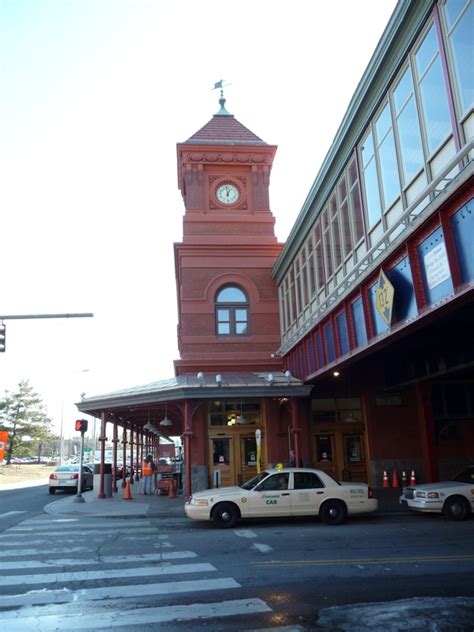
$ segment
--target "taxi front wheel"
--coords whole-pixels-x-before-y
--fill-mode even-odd
[[[239,517],[239,513],[237,509],[234,504],[228,503],[221,503],[214,508],[213,515],[213,521],[216,526],[220,528],[232,528],[236,524]]]
[[[346,509],[345,505],[341,501],[335,500],[329,500],[324,503],[319,512],[321,520],[326,524],[331,525],[337,525],[341,524],[345,521],[346,517]]]

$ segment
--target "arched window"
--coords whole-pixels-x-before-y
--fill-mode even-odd
[[[239,287],[233,286],[227,286],[222,288],[217,292],[216,299],[216,331],[218,335],[249,335],[249,320],[248,299],[245,293]]]

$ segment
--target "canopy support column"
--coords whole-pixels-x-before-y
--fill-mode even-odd
[[[192,431],[190,403],[189,400],[185,400],[184,409],[184,430],[183,434],[184,444],[184,451],[186,479],[186,483],[185,500],[188,500],[192,493],[192,486],[191,447],[191,439],[193,435]]]
[[[104,483],[105,475],[105,454],[106,432],[106,413],[102,410],[101,419],[101,430],[99,439],[100,445],[100,465],[99,486],[99,490],[98,499],[105,499],[105,487]]]

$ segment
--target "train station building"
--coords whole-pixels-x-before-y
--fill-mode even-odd
[[[221,94],[218,113],[189,139],[177,145],[178,181],[184,202],[183,237],[175,246],[179,354],[172,378],[82,400],[77,408],[102,420],[102,446],[111,423],[115,446],[135,445],[135,460],[167,435],[183,437],[186,493],[211,486],[236,484],[252,476],[260,467],[286,461],[292,448],[300,465],[312,464],[342,480],[361,480],[381,488],[384,471],[415,471],[418,482],[447,477],[474,460],[474,229],[473,172],[474,90],[472,69],[474,6],[471,1],[400,0],[351,101],[334,140],[301,209],[285,244],[277,243],[269,200],[271,169],[276,150],[234,118]]]

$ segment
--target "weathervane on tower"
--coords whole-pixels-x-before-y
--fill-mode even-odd
[[[226,110],[225,105],[224,91],[224,87],[231,85],[231,83],[223,83],[226,81],[221,79],[220,81],[216,82],[211,90],[220,89],[220,100],[219,98],[220,109],[217,115],[230,116],[229,112]]]

